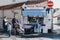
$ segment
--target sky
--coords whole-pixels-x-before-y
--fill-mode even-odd
[[[60,0],[51,0],[55,3],[54,4],[53,8],[60,8]]]

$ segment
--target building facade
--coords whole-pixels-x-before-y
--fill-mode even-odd
[[[10,2],[13,0],[10,0],[9,4],[7,1],[6,2],[4,5],[5,6],[0,6],[0,16],[1,14],[0,19],[0,28],[2,28],[3,24],[2,26],[2,21],[4,16],[7,16],[9,21],[11,22],[12,17],[13,19],[14,13],[15,12],[19,13],[18,14],[18,19],[21,24],[21,14],[22,8],[21,8],[23,4],[30,5],[38,5],[43,6],[47,6],[47,1],[43,0],[42,2],[34,1],[29,1],[25,2],[25,1],[21,3],[16,3],[14,4]],[[8,3],[8,5],[6,4]],[[10,5],[10,3],[11,3],[11,4]],[[2,3],[2,5],[3,5],[3,4]]]
[[[53,16],[53,23],[54,29],[52,30],[56,30],[60,29],[60,9],[54,13]]]

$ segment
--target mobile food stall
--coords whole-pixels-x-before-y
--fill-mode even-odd
[[[32,34],[37,33],[48,33],[50,31],[47,31],[52,29],[52,19],[51,12],[49,13],[48,14],[45,8],[46,7],[34,5],[27,5],[23,7],[22,12],[22,17],[23,21],[22,19],[23,23],[23,27],[25,32],[23,33],[28,34],[34,33]],[[38,23],[37,21],[38,19]]]

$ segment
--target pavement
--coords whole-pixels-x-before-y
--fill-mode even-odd
[[[33,34],[30,36],[22,36],[22,38],[19,34],[19,36],[12,35],[10,38],[7,34],[0,35],[0,40],[60,40],[60,34],[48,33],[50,34],[42,34],[36,35],[38,34],[33,35]]]
[[[24,36],[18,35],[18,36],[13,35],[10,37],[6,33],[2,33],[0,32],[0,40],[60,40],[60,28],[57,27],[56,26],[54,30],[55,30],[54,33],[47,33],[47,34],[27,34],[27,36],[25,35]],[[59,30],[57,30],[58,28]],[[57,31],[55,32],[55,31]],[[0,30],[1,31],[1,30]]]

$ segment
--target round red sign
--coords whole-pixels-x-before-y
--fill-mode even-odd
[[[48,4],[47,2],[48,7],[52,7],[53,5],[53,1],[48,1]]]

